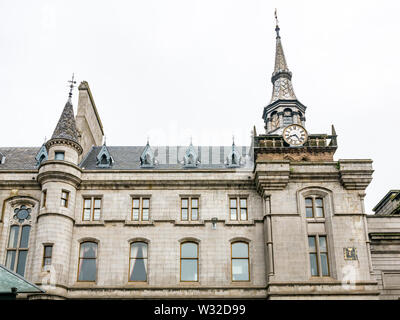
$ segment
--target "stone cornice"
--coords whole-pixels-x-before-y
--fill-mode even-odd
[[[81,179],[78,177],[70,173],[61,171],[53,170],[49,171],[45,171],[38,174],[37,179],[40,184],[42,184],[48,181],[53,181],[64,182],[69,183],[75,187],[76,187],[81,183]]]
[[[54,145],[65,145],[70,146],[76,149],[79,155],[82,154],[83,150],[79,143],[76,142],[72,140],[64,138],[54,138],[47,141],[46,146],[46,147],[48,151],[50,147]]]
[[[372,160],[368,159],[353,159],[349,160],[340,160],[338,161],[340,177],[340,181],[344,187],[349,190],[365,190],[369,184],[372,180],[372,174],[375,170],[372,170]]]

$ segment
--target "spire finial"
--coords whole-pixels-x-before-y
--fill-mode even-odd
[[[149,145],[149,136],[147,136],[147,145]]]
[[[69,100],[71,100],[72,96],[72,91],[75,86],[74,86],[76,83],[76,81],[74,81],[74,72],[72,75],[72,79],[68,81],[70,83]]]
[[[234,147],[235,143],[234,139],[235,139],[234,135],[232,135],[232,144]]]
[[[279,23],[277,15],[277,10],[275,7],[275,16],[276,26],[275,30],[277,34],[277,38],[280,38],[279,32],[280,30],[278,23],[279,25]]]
[[[104,135],[104,140],[103,145],[106,145],[106,135]]]

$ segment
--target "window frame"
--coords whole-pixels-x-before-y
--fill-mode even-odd
[[[44,270],[46,266],[47,266],[52,264],[53,248],[55,246],[51,243],[47,243],[43,244],[43,253],[42,266],[42,270]],[[46,253],[46,248],[49,247],[51,248],[51,251],[50,256],[47,256]],[[50,259],[50,263],[49,264],[45,264],[46,259]]]
[[[47,197],[47,189],[44,189],[42,192],[42,203],[41,208],[45,208],[46,207]]]
[[[96,241],[92,239],[88,239],[81,242],[79,242],[78,262],[77,271],[77,276],[76,281],[79,282],[95,283],[97,282],[98,274],[98,255],[99,245],[98,241]],[[80,265],[81,259],[93,260],[94,259],[95,260],[96,272],[95,280],[79,280],[80,270]],[[92,243],[96,244],[96,257],[94,258],[81,258],[81,255],[82,245],[86,243]]]
[[[150,221],[151,203],[151,196],[149,195],[132,195],[131,198],[131,221],[140,222],[146,222]],[[138,219],[134,219],[133,213],[134,209],[138,209],[139,211],[138,215]],[[148,211],[148,215],[147,219],[143,219],[143,209],[147,209]],[[139,207],[134,207],[134,200],[139,200]],[[148,207],[144,208],[143,204],[144,200],[148,200]]]
[[[248,196],[246,195],[231,195],[227,198],[229,198],[229,220],[232,221],[249,221],[248,206]],[[231,209],[236,209],[236,219],[232,219]],[[243,208],[246,212],[246,219],[242,219],[242,210]],[[235,200],[236,202],[236,208],[231,207],[231,200]],[[244,207],[241,206],[241,200],[245,200],[246,202],[246,206]]]
[[[61,191],[61,197],[60,206],[64,208],[68,208],[69,202],[70,191],[63,189]],[[66,198],[63,198],[63,194],[65,193],[66,194]],[[65,201],[65,205],[63,205],[63,200]]]
[[[94,195],[90,195],[92,196],[86,195],[88,196],[83,196],[82,221],[101,221],[102,215],[103,202],[103,198],[102,196]],[[88,210],[86,209],[90,209],[90,217],[89,219],[85,219],[85,210]],[[96,209],[100,209],[99,218],[95,220],[95,211]],[[90,200],[90,208],[86,208],[85,204],[86,200]],[[96,206],[96,200],[100,200],[100,207],[98,208]]]
[[[200,196],[198,195],[181,195],[180,198],[180,220],[183,221],[199,221],[200,219]],[[187,219],[183,219],[183,209],[187,209]],[[197,219],[193,219],[193,209],[197,210]],[[183,200],[187,200],[188,205],[187,207],[183,207]],[[193,207],[193,200],[197,200],[197,207]]]
[[[200,279],[199,260],[199,243],[195,241],[191,240],[187,240],[180,243],[180,282],[191,282],[198,283]],[[196,260],[197,264],[197,280],[182,280],[182,260]],[[194,244],[196,245],[197,253],[196,258],[182,258],[182,248],[185,244],[189,244],[190,243]]]
[[[308,195],[304,197],[304,201],[305,215],[306,219],[324,219],[326,218],[325,214],[325,212],[326,214],[324,197],[320,195],[316,195],[312,194],[314,195]],[[321,208],[322,210],[322,216],[316,216],[317,210],[317,208]],[[312,214],[311,218],[307,216],[307,208],[311,208]],[[316,200],[321,200],[322,202],[322,206],[317,206],[316,204]],[[311,206],[307,206],[307,200],[310,199],[311,199],[312,203]]]
[[[316,278],[331,277],[331,272],[329,254],[328,242],[328,238],[327,234],[321,234],[315,233],[317,234],[308,234],[307,238],[308,250],[308,256],[310,257],[311,254],[316,254],[317,271],[318,275],[312,275],[310,258],[308,259],[309,263],[309,271],[311,275],[312,278]],[[327,264],[327,275],[323,275],[321,254],[326,254]],[[315,243],[315,251],[311,251],[311,249],[309,245],[309,238],[313,236]],[[320,244],[320,238],[325,238],[326,251],[321,251]]]
[[[54,153],[54,160],[63,161],[65,160],[65,151],[61,150],[58,151],[57,149]],[[62,159],[57,159],[57,154],[62,154],[62,156],[63,154]]]
[[[251,280],[250,260],[250,243],[247,241],[241,240],[238,240],[231,242],[231,256],[230,254],[231,262],[231,282],[250,282]],[[248,265],[248,280],[233,280],[233,261],[234,259],[241,260],[247,259]],[[245,243],[247,246],[247,258],[241,258],[233,257],[233,246],[239,243]]]
[[[26,252],[25,263],[23,273],[21,276],[25,277],[25,273],[28,259],[29,247],[29,241],[31,237],[31,232],[32,228],[31,224],[27,223],[22,224],[12,223],[9,228],[8,236],[7,241],[5,253],[5,261],[4,265],[8,268],[14,272],[20,274],[16,271],[18,271],[18,265],[20,258],[20,254],[21,250]],[[15,245],[15,247],[9,247],[11,232],[12,227],[17,227],[18,229],[17,241]],[[21,243],[23,231],[24,226],[25,227],[29,227],[29,231],[28,238],[27,247],[21,247]],[[8,261],[8,253],[10,252],[15,252],[14,259],[14,264],[12,267],[7,265]]]
[[[148,266],[149,250],[149,244],[147,241],[141,240],[134,240],[129,243],[129,256],[128,275],[128,282],[131,283],[147,283],[149,278]],[[146,280],[131,280],[131,264],[132,260],[136,260],[138,259],[145,260],[146,270]],[[132,246],[132,245],[136,243],[142,243],[146,244],[146,257],[144,258],[134,258],[131,256]]]

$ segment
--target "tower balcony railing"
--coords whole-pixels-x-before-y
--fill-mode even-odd
[[[302,147],[313,148],[325,148],[330,147],[337,148],[337,135],[319,134],[309,134],[306,142],[301,146],[296,148]],[[254,137],[254,148],[285,148],[294,147],[286,143],[281,135],[259,135]]]

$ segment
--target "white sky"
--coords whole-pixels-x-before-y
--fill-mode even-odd
[[[236,145],[250,145],[250,130],[256,125],[258,134],[265,132],[261,113],[271,97],[272,87],[270,79],[273,70],[275,49],[274,8],[278,8],[282,41],[289,68],[293,73],[292,81],[297,98],[308,107],[306,114],[306,128],[311,133],[330,133],[332,123],[336,127],[339,147],[334,159],[374,159],[373,181],[367,189],[366,209],[368,213],[390,189],[400,189],[400,149],[399,136],[400,104],[398,78],[400,72],[399,17],[400,1],[312,1],[214,0],[78,1],[30,1],[0,0],[0,99],[1,103],[0,146],[39,146],[51,136],[67,99],[68,91],[67,82],[74,71],[78,82],[85,80],[89,82],[106,133],[108,145],[144,145],[149,135],[151,145],[188,145],[192,136],[194,145],[230,145],[234,134]],[[76,113],[77,92],[75,88],[73,102]]]

